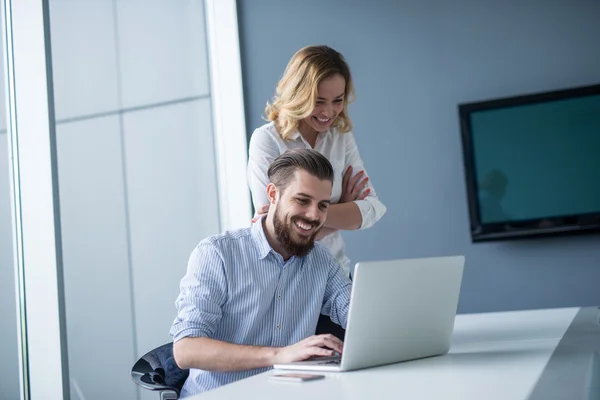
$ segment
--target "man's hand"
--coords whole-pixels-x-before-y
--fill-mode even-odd
[[[343,343],[340,339],[330,334],[324,334],[322,335],[314,335],[303,340],[293,345],[282,348],[280,348],[274,358],[274,364],[279,364],[306,360],[313,357],[324,356],[331,356],[335,355],[335,352],[342,353]]]

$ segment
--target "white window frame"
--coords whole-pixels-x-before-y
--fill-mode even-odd
[[[4,52],[6,72],[9,153],[11,160],[11,191],[13,202],[13,216],[19,344],[21,395],[22,400],[43,398],[53,400],[69,399],[68,364],[62,268],[62,253],[57,172],[57,164],[48,0],[3,0],[5,39]]]
[[[220,218],[222,231],[249,226],[251,224],[252,210],[249,189],[246,178],[246,168],[248,155],[245,119],[237,11],[236,0],[205,0],[205,8],[209,61],[211,96],[213,116],[213,131],[217,164],[217,175],[219,191]]]

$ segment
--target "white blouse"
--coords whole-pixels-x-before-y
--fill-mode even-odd
[[[250,140],[247,176],[255,210],[269,203],[267,198],[266,191],[269,181],[267,174],[268,168],[274,159],[289,149],[304,148],[312,148],[297,130],[291,137],[291,140],[285,141],[277,131],[273,121],[258,128],[254,131]],[[343,134],[331,130],[319,134],[314,148],[326,157],[332,164],[334,171],[334,179],[331,200],[332,205],[338,203],[341,197],[343,174],[350,165],[353,169],[353,175],[363,170],[368,177],[351,131]],[[359,229],[365,229],[374,225],[386,212],[386,207],[380,202],[372,185],[373,180],[369,179],[367,186],[371,191],[364,200],[355,201],[360,210],[362,217],[362,223]],[[338,231],[321,239],[320,243],[329,248],[336,261],[349,273],[350,261],[345,252],[345,248],[341,232]]]

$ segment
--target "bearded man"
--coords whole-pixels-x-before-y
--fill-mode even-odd
[[[314,335],[320,313],[329,316],[334,323],[346,328],[351,288],[351,281],[326,248],[314,241],[326,219],[333,183],[333,167],[324,156],[310,148],[287,151],[273,161],[268,170],[270,182],[266,189],[270,205],[268,213],[248,228],[228,232],[205,239],[192,251],[176,303],[177,316],[171,328],[175,361],[181,369],[191,369],[180,397],[197,394],[267,370],[275,364],[300,361],[317,356],[329,356],[342,352],[343,342],[332,334]]]

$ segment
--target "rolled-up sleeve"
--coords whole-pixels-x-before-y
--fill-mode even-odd
[[[256,210],[265,205],[269,204],[266,192],[266,188],[269,184],[268,169],[274,159],[280,155],[280,151],[277,145],[265,130],[256,129],[251,137],[249,147],[249,156],[247,170],[247,178],[252,197],[254,207]]]
[[[212,243],[203,242],[195,248],[189,258],[187,271],[180,284],[180,293],[175,303],[177,311],[177,315],[170,331],[174,342],[186,337],[211,337],[222,318],[222,309],[227,297],[227,291],[226,278],[223,266],[223,260],[220,254]]]
[[[359,228],[360,230],[370,228],[386,213],[387,209],[385,205],[380,201],[373,186],[372,181],[365,168],[361,158],[352,132],[346,133],[346,164],[345,168],[352,165],[353,175],[363,170],[369,179],[366,187],[371,190],[365,199],[355,201],[361,213],[362,218],[362,222]]]
[[[331,320],[346,329],[352,284],[348,276],[340,266],[335,261],[331,260],[328,279],[324,295],[324,301],[321,313],[330,316]]]

